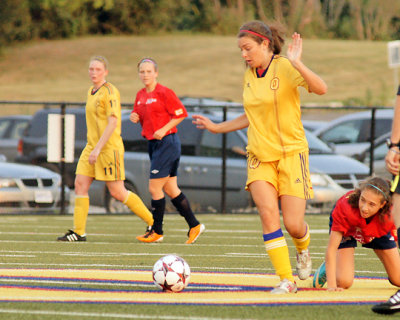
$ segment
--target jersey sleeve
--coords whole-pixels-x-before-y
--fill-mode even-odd
[[[291,79],[294,84],[295,87],[299,87],[300,86],[304,88],[309,92],[310,92],[309,87],[307,83],[304,79],[303,77],[298,70],[296,70],[290,63],[290,70],[289,74]]]
[[[139,96],[138,98],[139,94],[139,91],[136,95],[135,102],[134,100],[133,108],[131,113],[135,112],[138,113],[138,104]]]
[[[347,198],[342,198],[340,199],[339,199],[332,213],[332,223],[331,230],[340,232],[345,233],[349,230],[349,224],[346,218],[346,206],[344,202],[345,201],[347,201]]]
[[[168,112],[172,117],[173,118],[184,118],[188,116],[186,109],[182,103],[176,95],[171,89],[167,89],[165,92],[165,105]]]
[[[121,118],[121,107],[120,103],[119,92],[112,86],[107,86],[106,94],[105,95],[104,100],[106,113],[107,117],[114,116],[117,118]]]

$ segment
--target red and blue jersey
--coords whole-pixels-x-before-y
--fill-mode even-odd
[[[154,132],[161,128],[174,118],[182,118],[187,117],[187,112],[183,104],[172,90],[158,83],[152,92],[147,92],[145,88],[142,89],[137,93],[134,105],[133,112],[138,113],[141,125],[142,125],[142,136],[149,140],[155,139],[153,138]],[[177,128],[175,127],[166,133],[166,135],[177,132]]]
[[[348,202],[349,195],[354,191],[350,191],[343,196],[338,200],[334,209],[331,215],[331,230],[343,233],[343,237],[352,237],[362,244],[370,243],[375,238],[379,238],[386,235],[390,232],[396,239],[397,237],[396,228],[391,215],[385,215],[382,221],[378,214],[376,214],[368,221],[365,218],[361,217],[359,208],[353,208]]]

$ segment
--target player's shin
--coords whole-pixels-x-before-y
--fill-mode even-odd
[[[128,206],[128,208],[143,220],[147,223],[148,227],[153,225],[153,217],[151,213],[140,198],[140,197],[130,191],[128,191],[128,195],[123,203]]]
[[[74,232],[81,236],[85,234],[85,231],[87,219],[89,208],[89,197],[87,196],[76,196],[75,199],[74,215],[73,219],[74,223]]]

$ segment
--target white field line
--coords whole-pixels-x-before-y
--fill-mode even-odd
[[[245,233],[261,235],[263,233],[259,230],[249,229],[251,230],[242,229],[238,230],[226,229],[210,229],[206,228],[206,233],[233,234],[231,233],[238,234]],[[44,233],[46,232],[24,232],[4,231],[0,231],[0,236],[1,234],[8,235],[29,235],[33,236],[46,235],[61,235],[58,233],[51,232]],[[330,229],[311,229],[310,232],[312,234],[328,234]],[[90,233],[90,235],[97,236],[108,236],[112,237],[117,236],[121,236],[121,233],[116,234],[110,233]],[[174,232],[183,233],[187,232],[187,229],[168,229],[169,232]],[[288,234],[287,230],[282,230],[284,234]],[[50,228],[53,230],[55,227]]]
[[[139,270],[147,269],[151,270],[153,267],[153,265],[135,265],[97,264],[71,264],[39,263],[6,263],[0,262],[0,266],[13,266],[18,265],[18,268],[21,268],[22,266],[30,268],[37,267],[44,267],[70,268],[109,268],[116,269],[114,268],[123,269],[141,269]],[[260,268],[234,268],[212,267],[191,267],[191,270],[197,270],[202,271],[206,270],[217,271],[240,272],[248,271],[249,272],[261,272]],[[271,273],[273,272],[273,268],[263,268],[262,272]]]
[[[99,317],[109,319],[115,318],[118,319],[150,319],[173,320],[222,320],[222,318],[206,317],[177,316],[175,315],[158,315],[132,314],[106,313],[84,312],[67,312],[48,310],[39,311],[33,310],[11,309],[0,309],[0,313],[9,314],[43,315],[50,316],[65,316],[66,318],[79,317],[85,318],[92,317]],[[236,320],[235,318],[230,320]]]
[[[10,251],[0,250],[0,257],[36,257],[43,254],[53,254],[63,256],[79,256],[85,257],[89,256],[94,257],[108,257],[119,256],[117,257],[126,256],[162,256],[166,253],[151,253],[143,252],[145,253],[137,252],[139,253],[125,252],[110,252],[106,253],[98,252],[70,252],[48,251],[33,251],[29,250],[25,251]],[[253,253],[231,252],[226,252],[222,254],[202,254],[201,257],[239,257],[237,258],[247,257],[264,258],[268,256],[266,253]],[[367,254],[363,253],[355,253],[354,256],[367,256]],[[197,257],[199,254],[185,254],[185,256]],[[311,252],[310,255],[324,255],[324,253],[315,253]],[[8,253],[3,255],[2,252]]]

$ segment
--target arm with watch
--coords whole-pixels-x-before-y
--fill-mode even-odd
[[[386,166],[387,170],[395,176],[392,185],[391,191],[393,192],[396,188],[399,181],[400,159],[400,85],[399,90],[397,94],[395,107],[394,110],[394,117],[392,127],[391,138],[387,140],[388,150],[387,154],[385,158]]]

